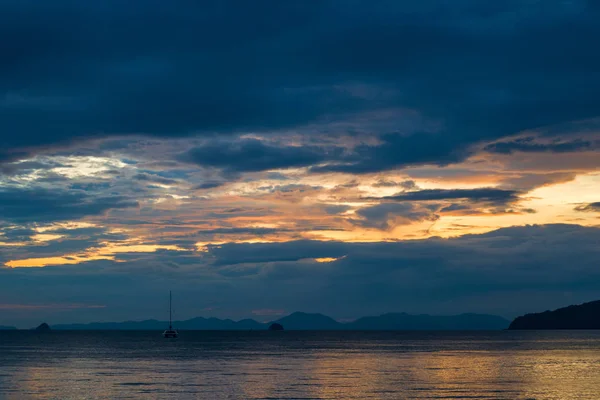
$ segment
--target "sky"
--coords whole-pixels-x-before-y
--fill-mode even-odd
[[[0,0],[0,117],[0,324],[29,327],[44,321],[51,323],[161,319],[168,317],[168,291],[173,289],[175,318],[184,319],[198,316],[269,321],[294,311],[321,312],[340,320],[391,312],[446,314],[473,312],[513,316],[600,298],[600,103],[599,2],[579,0],[509,0],[494,2],[471,0],[372,1],[178,0],[166,1]]]

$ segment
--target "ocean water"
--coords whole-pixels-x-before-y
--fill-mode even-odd
[[[163,339],[160,332],[53,332],[42,334],[28,332],[0,332],[0,399],[312,399],[600,399],[600,331],[489,332],[181,332],[181,338],[174,340]]]

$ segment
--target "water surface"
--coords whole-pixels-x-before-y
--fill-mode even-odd
[[[524,332],[264,332],[183,332],[178,340],[165,340],[156,332],[52,332],[46,333],[0,331],[0,399],[121,399],[203,398],[210,399],[520,399],[598,399],[600,391],[600,331]]]

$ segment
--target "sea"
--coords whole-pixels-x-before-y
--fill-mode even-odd
[[[248,331],[183,331],[178,339],[163,339],[160,332],[96,331],[56,331],[45,333],[30,331],[0,331],[0,399],[405,399],[600,399],[600,331],[398,332]]]

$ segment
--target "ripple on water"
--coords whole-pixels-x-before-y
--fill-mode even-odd
[[[389,399],[407,398],[424,399],[559,399],[564,400],[597,399],[600,392],[600,332],[564,332],[524,333],[504,331],[500,332],[438,333],[332,332],[290,332],[285,337],[241,332],[189,332],[177,342],[166,343],[153,332],[137,332],[113,334],[98,332],[79,332],[52,334],[44,343],[24,332],[19,335],[0,333],[0,399],[27,398],[141,398],[169,396],[174,398],[315,399]]]

